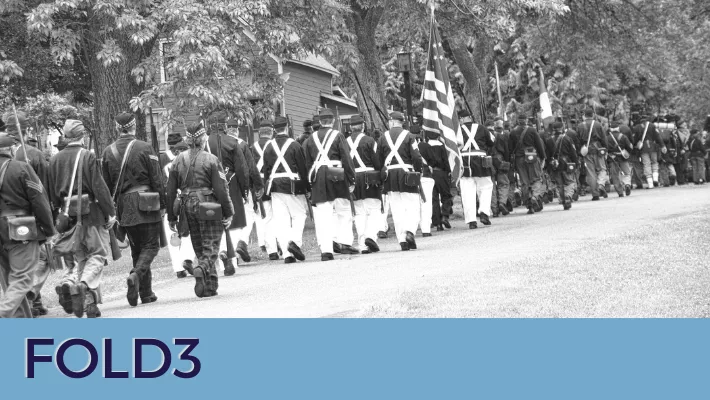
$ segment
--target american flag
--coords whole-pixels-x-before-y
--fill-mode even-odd
[[[448,152],[448,157],[452,172],[452,180],[457,183],[462,173],[462,160],[457,143],[463,144],[463,138],[457,114],[452,90],[441,40],[436,23],[432,20],[430,36],[429,53],[429,58],[425,75],[423,98],[423,129],[431,131],[441,131],[445,146]]]

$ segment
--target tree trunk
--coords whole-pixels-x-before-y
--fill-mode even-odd
[[[155,41],[151,41],[143,46],[135,45],[129,37],[123,34],[114,34],[110,36],[120,47],[123,51],[123,58],[120,62],[105,66],[97,56],[101,49],[102,42],[108,35],[102,32],[103,28],[111,23],[110,18],[103,15],[89,13],[88,37],[85,43],[86,50],[85,57],[91,79],[94,101],[93,123],[96,128],[96,149],[99,157],[104,148],[114,141],[119,135],[115,128],[114,117],[122,112],[130,111],[129,101],[143,90],[144,84],[137,84],[131,73],[132,69],[143,59],[149,55]],[[142,140],[146,139],[145,128],[146,124],[144,115],[136,115],[136,137]]]
[[[387,1],[385,0],[381,6],[369,8],[362,8],[357,0],[351,0],[350,5],[352,12],[346,18],[346,23],[351,32],[355,35],[355,46],[358,52],[359,60],[354,72],[359,83],[356,87],[358,91],[357,104],[366,121],[366,126],[374,126],[381,129],[386,129],[387,111],[384,93],[384,82],[375,35],[377,27],[384,13]]]
[[[479,78],[484,92],[485,97],[487,90],[488,78],[486,74],[486,67],[494,51],[489,46],[488,40],[480,38],[475,38],[475,45],[473,55],[467,48],[468,37],[463,34],[462,31],[445,31],[446,39],[455,61],[466,82],[464,93],[472,114],[477,122],[482,122],[485,117],[481,115],[481,99],[479,87]],[[484,107],[487,111],[487,103],[484,97]]]

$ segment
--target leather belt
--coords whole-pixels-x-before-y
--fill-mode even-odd
[[[358,167],[360,168],[355,168],[355,172],[358,173],[372,171],[374,171],[374,168],[370,167]]]
[[[4,211],[0,211],[0,217],[8,217],[23,216],[27,216],[32,215],[29,211],[23,210],[2,210]]]
[[[124,194],[126,194],[138,192],[145,192],[150,190],[151,189],[150,186],[146,185],[139,185],[130,188],[123,193]]]
[[[182,191],[181,195],[186,195],[200,193],[207,195],[209,194],[213,194],[213,190],[210,188],[204,187],[200,187],[202,188],[188,188]]]

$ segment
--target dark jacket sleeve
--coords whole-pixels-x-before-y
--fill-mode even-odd
[[[169,170],[166,194],[167,201],[169,205],[168,210],[167,208],[168,221],[176,221],[178,218],[178,216],[174,214],[172,205],[173,205],[177,197],[178,183],[178,172],[176,167],[177,161],[182,157],[178,156]]]
[[[290,145],[294,152],[294,156],[296,163],[298,171],[297,172],[301,181],[305,183],[306,192],[311,190],[310,183],[308,179],[308,170],[306,167],[306,162],[304,152],[302,147],[297,143]]]
[[[315,159],[314,160],[315,155],[311,154],[311,145],[314,140],[312,136],[306,139],[303,145],[303,151],[305,159],[306,167],[307,171],[309,172],[313,166]],[[313,135],[317,135],[317,132],[314,132]],[[264,170],[261,171],[264,172]]]
[[[213,191],[214,194],[221,206],[224,219],[234,216],[234,209],[230,198],[226,180],[224,172],[221,166],[216,162],[211,162],[209,168]]]
[[[244,191],[248,190],[249,186],[249,169],[245,159],[245,156],[241,148],[237,143],[232,152],[233,153],[233,157],[235,172],[234,170],[235,175],[234,178],[236,178],[240,188]],[[245,193],[244,192],[240,194],[244,197]]]
[[[165,194],[165,188],[163,182],[163,175],[158,156],[151,147],[148,152],[141,152],[141,160],[144,164],[149,174],[150,185],[152,190],[159,193],[160,201],[160,209],[166,209],[167,201]]]
[[[38,155],[35,161],[34,169],[38,178],[44,187],[48,189],[48,163],[46,159],[42,153],[39,150],[37,153]]]
[[[372,141],[368,141],[368,142],[365,147],[366,151],[370,153],[370,160],[371,158],[373,164],[373,168],[378,171],[382,169],[382,163],[378,155],[376,150],[378,146],[377,147],[377,142],[373,139]]]
[[[275,151],[273,146],[269,146],[264,150],[263,157],[263,164],[262,171],[264,175],[264,181],[269,181],[272,170],[276,160]]]
[[[35,186],[42,183],[37,175],[29,164],[23,164],[23,185],[25,189],[25,193],[31,205],[33,214],[39,227],[46,236],[51,238],[55,233],[52,212],[49,203],[48,198],[40,188]],[[33,183],[36,185],[28,185],[28,181]]]
[[[380,170],[383,170],[385,167],[384,163],[386,158],[385,151],[385,145],[384,147],[385,141],[382,135],[378,141],[376,155],[376,157],[379,161],[381,166]]]
[[[578,153],[573,139],[569,137],[567,137],[565,141],[566,143],[567,150],[567,154],[572,162],[577,163],[578,161]]]
[[[417,145],[416,140],[412,134],[407,133],[408,137],[405,141],[403,145],[407,146],[407,151],[410,153],[410,157],[412,161],[412,165],[415,171],[420,172],[422,171],[422,158]]]
[[[650,124],[649,129],[649,131],[647,135],[647,139],[650,140],[654,141],[660,148],[664,147],[665,145],[658,130],[656,128],[654,124]]]
[[[103,179],[112,194],[115,184],[112,180],[110,173],[110,169],[107,156],[108,146],[104,151],[102,155],[101,168],[101,174]]]
[[[535,140],[536,147],[538,154],[539,159],[543,159],[542,160],[546,159],[546,154],[545,147],[541,138],[538,132],[534,129],[532,129],[532,133]]]
[[[256,164],[252,153],[248,146],[241,146],[243,155],[248,168],[249,174],[250,182],[255,192],[264,188],[264,184],[261,178],[260,173],[257,169]]]
[[[338,133],[337,140],[336,138],[339,153],[341,156],[341,162],[344,169],[346,179],[349,185],[355,185],[355,172],[352,160],[350,157],[349,147],[347,141],[342,133]]]
[[[92,191],[96,200],[104,215],[108,217],[116,216],[116,212],[111,193],[107,185],[97,167],[98,165],[96,157],[93,153],[86,152],[86,159],[84,167],[84,177],[88,176]]]

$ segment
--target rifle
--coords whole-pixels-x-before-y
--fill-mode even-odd
[[[159,148],[157,130],[154,124],[153,118],[152,107],[150,107],[149,112],[151,136],[151,141],[154,152],[158,158],[160,153]],[[166,247],[168,244],[167,236],[163,225],[161,222],[160,227],[160,233],[159,242],[161,248]],[[160,163],[158,162],[158,163],[160,167]],[[162,177],[162,170],[161,175]]]
[[[229,259],[236,258],[236,254],[231,237],[229,231],[229,227],[224,226],[224,231],[225,239],[227,250],[227,256]],[[217,139],[218,145],[217,154],[219,161],[221,167],[223,165],[222,156],[221,135],[217,132]],[[227,191],[229,189],[227,183]],[[225,173],[226,176],[226,170]]]
[[[16,108],[14,103],[12,103],[13,110],[15,117],[16,126],[18,130],[19,135],[22,148],[26,164],[27,163],[29,163],[24,138],[20,124]]]
[[[361,85],[356,73],[353,69],[353,72],[357,85],[360,90],[361,94],[363,94],[363,101],[367,110],[371,123],[371,128],[373,133],[375,128],[374,119],[368,103],[364,96],[364,92]]]

